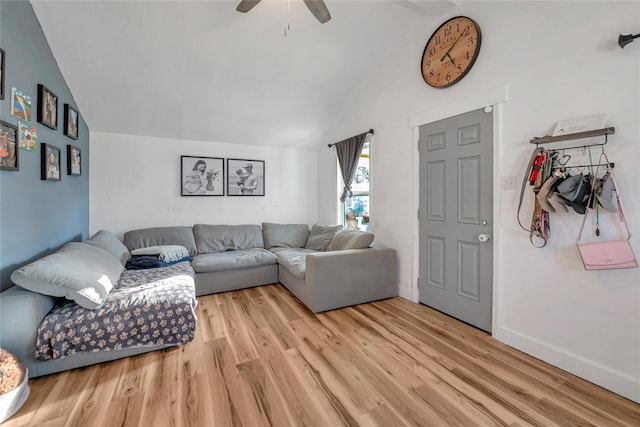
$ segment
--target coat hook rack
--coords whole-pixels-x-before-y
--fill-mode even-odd
[[[536,137],[530,140],[530,143],[538,145],[541,144],[551,143],[569,140],[588,138],[604,136],[604,142],[597,144],[586,144],[584,147],[592,146],[605,145],[608,140],[608,134],[615,134],[615,126],[606,128],[563,135],[557,136],[552,136]],[[581,145],[575,148],[583,148],[583,144]]]

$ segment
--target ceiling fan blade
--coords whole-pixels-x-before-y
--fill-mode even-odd
[[[323,0],[303,0],[305,4],[318,21],[323,24],[327,22],[332,18]]]
[[[238,5],[235,10],[242,13],[246,13],[249,11],[258,4],[261,0],[242,0]]]

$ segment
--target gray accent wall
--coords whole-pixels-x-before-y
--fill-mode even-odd
[[[89,219],[89,130],[51,51],[30,3],[26,1],[0,1],[0,46],[5,52],[5,97],[0,102],[0,118],[4,121],[17,126],[19,120],[10,114],[11,88],[15,87],[32,97],[32,116],[30,125],[36,127],[38,134],[38,151],[19,150],[19,171],[0,171],[0,285],[3,290],[11,286],[9,277],[12,271],[37,258],[53,252],[69,241],[80,241],[88,237]],[[37,87],[39,83],[45,85],[58,96],[58,130],[53,130],[37,122]],[[39,176],[41,171],[40,146],[41,141],[61,148],[61,181],[42,181]],[[73,140],[63,134],[65,102],[69,104],[79,112],[79,140]],[[67,144],[81,148],[82,176],[67,176]]]

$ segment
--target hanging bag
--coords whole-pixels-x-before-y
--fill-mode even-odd
[[[607,157],[603,154],[606,160],[608,170],[616,191],[619,219],[624,224],[627,231],[627,238],[621,239],[589,243],[581,243],[580,241],[588,214],[588,209],[584,216],[576,242],[576,244],[586,270],[599,270],[614,269],[637,268],[638,264],[629,241],[631,234],[624,216],[620,192],[613,173],[613,169]],[[588,206],[594,196],[595,180],[595,176],[592,181],[592,186]]]

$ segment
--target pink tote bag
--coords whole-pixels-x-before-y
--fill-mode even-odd
[[[600,270],[613,269],[638,268],[638,263],[629,241],[631,234],[625,219],[622,205],[621,198],[611,165],[607,158],[608,169],[615,188],[618,206],[619,220],[624,223],[627,231],[627,238],[621,239],[588,243],[579,243],[588,214],[588,208],[584,216],[576,242],[579,252],[586,270]],[[594,177],[589,201],[587,205],[588,207],[592,198],[595,184],[595,177]]]

